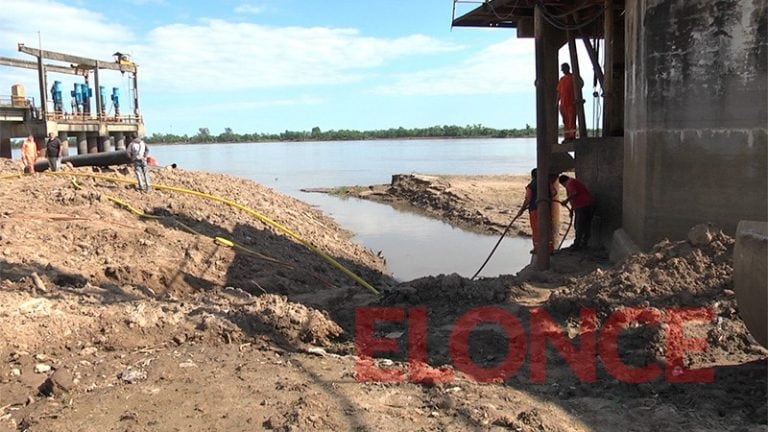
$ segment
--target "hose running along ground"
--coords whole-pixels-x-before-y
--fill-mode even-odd
[[[379,291],[361,277],[356,274],[341,264],[335,259],[306,240],[288,228],[253,209],[231,200],[220,196],[183,188],[159,184],[154,184],[152,187],[159,190],[163,190],[191,195],[222,203],[242,211],[277,229],[295,240],[336,268],[363,287],[375,294],[378,295]],[[54,176],[67,176],[92,178],[117,183],[131,184],[136,185],[138,181],[97,174],[80,173],[70,172],[50,172],[48,171],[43,174]],[[25,174],[15,174],[0,177],[0,179],[19,178]]]
[[[520,213],[512,219],[512,220],[505,229],[498,240],[495,245],[486,259],[480,267],[471,278],[470,280],[474,280],[483,269],[495,252],[497,248],[510,229],[514,223],[520,216],[523,213]]]

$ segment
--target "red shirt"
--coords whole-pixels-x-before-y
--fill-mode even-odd
[[[582,182],[576,179],[570,178],[565,184],[566,193],[570,201],[572,208],[574,209],[586,207],[594,204],[595,200],[593,196]]]

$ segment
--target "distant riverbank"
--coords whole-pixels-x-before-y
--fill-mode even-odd
[[[521,129],[501,129],[489,128],[481,125],[453,126],[444,125],[424,128],[411,128],[407,129],[402,127],[379,130],[360,131],[354,130],[334,130],[322,131],[318,126],[309,131],[287,131],[279,133],[236,133],[230,128],[217,135],[211,133],[208,128],[200,128],[197,134],[189,135],[181,135],[157,133],[144,137],[148,143],[179,144],[248,143],[275,142],[308,142],[390,140],[441,139],[482,139],[505,138],[530,138],[536,136],[536,130],[528,125]]]

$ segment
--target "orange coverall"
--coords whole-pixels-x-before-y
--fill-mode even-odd
[[[24,164],[28,172],[33,173],[35,172],[34,165],[36,161],[38,156],[36,143],[35,144],[34,140],[26,139],[22,145],[21,150],[21,157]]]
[[[559,108],[564,124],[564,138],[569,139],[575,139],[576,135],[576,115],[574,89],[574,82],[573,75],[569,73],[560,78],[557,87],[557,91],[559,99]]]

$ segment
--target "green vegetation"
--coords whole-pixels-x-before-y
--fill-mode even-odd
[[[328,193],[331,195],[340,196],[344,196],[352,194],[357,195],[363,191],[368,189],[367,187],[359,186],[341,186],[333,189]]]
[[[181,143],[256,142],[293,141],[334,141],[390,139],[427,138],[506,138],[535,137],[537,131],[529,125],[522,129],[493,129],[478,124],[463,126],[434,126],[426,128],[417,128],[407,129],[402,127],[383,130],[364,131],[350,130],[332,130],[323,132],[319,127],[315,127],[310,131],[287,131],[277,134],[251,133],[240,134],[236,133],[230,128],[225,128],[224,132],[218,135],[211,135],[209,128],[199,128],[198,133],[193,136],[155,133],[144,138],[147,143]]]

